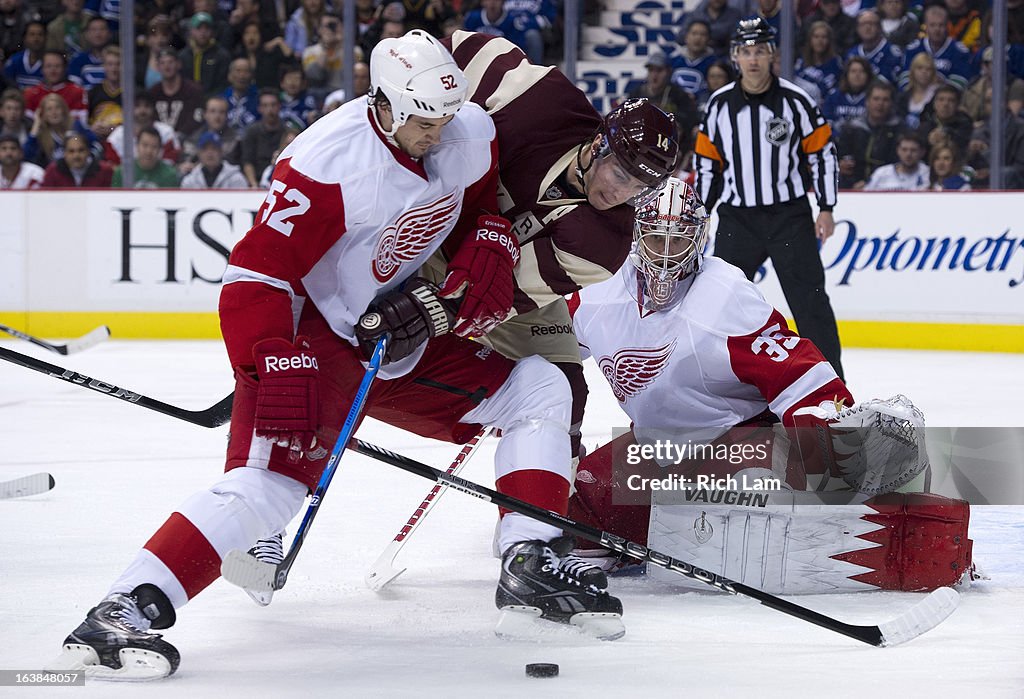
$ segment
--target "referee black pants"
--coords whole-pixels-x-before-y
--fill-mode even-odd
[[[716,236],[715,255],[740,268],[751,281],[762,264],[770,258],[795,321],[799,334],[812,341],[831,364],[841,379],[844,375],[840,360],[841,351],[836,322],[825,288],[825,275],[818,248],[811,209],[806,197],[789,202],[759,207],[741,208],[723,204],[718,207],[719,222]]]

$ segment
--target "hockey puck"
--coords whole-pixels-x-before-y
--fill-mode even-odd
[[[535,663],[525,665],[526,677],[544,678],[555,677],[559,675],[559,665],[550,663]]]

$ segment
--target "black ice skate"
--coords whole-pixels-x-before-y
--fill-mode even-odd
[[[86,677],[92,679],[118,681],[144,681],[164,678],[174,673],[179,664],[180,658],[178,651],[158,634],[148,632],[150,628],[166,629],[175,622],[174,608],[161,590],[152,585],[143,584],[128,594],[112,594],[88,612],[85,620],[65,639],[62,654],[46,669],[50,671],[84,670]]]
[[[604,640],[615,640],[626,633],[621,620],[622,606],[618,599],[592,585],[587,584],[559,568],[559,559],[548,543],[541,541],[529,541],[515,544],[503,556],[501,574],[496,594],[496,604],[502,613],[495,632],[502,637],[521,637],[530,635],[529,628],[537,618],[578,627],[588,634]]]
[[[258,540],[255,546],[249,549],[247,553],[260,561],[276,566],[282,562],[284,557],[283,544],[284,531],[263,539]],[[268,606],[272,601],[274,590],[258,590],[243,588],[252,600],[261,606]]]
[[[570,576],[577,578],[585,585],[592,585],[600,590],[608,590],[608,579],[600,559],[592,559],[580,555],[574,550],[575,544],[574,538],[570,536],[562,536],[552,540],[548,545],[559,559],[559,570]]]

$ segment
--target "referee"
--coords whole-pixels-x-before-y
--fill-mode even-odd
[[[750,280],[767,258],[771,259],[800,334],[815,344],[841,377],[840,346],[834,314],[824,288],[825,278],[816,238],[822,242],[832,235],[834,227],[832,212],[837,196],[838,165],[830,127],[808,95],[796,85],[772,75],[771,65],[775,49],[775,31],[762,17],[740,21],[733,36],[731,54],[741,78],[712,94],[695,146],[698,190],[709,210],[721,199],[714,254],[741,269]],[[815,221],[806,195],[813,188],[821,211]]]

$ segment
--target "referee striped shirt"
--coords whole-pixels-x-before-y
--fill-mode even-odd
[[[771,86],[763,93],[752,95],[744,92],[738,80],[716,91],[709,100],[706,114],[696,140],[697,182],[698,190],[709,210],[719,201],[737,207],[753,207],[785,203],[803,197],[812,189],[822,210],[831,210],[836,203],[838,183],[838,164],[830,126],[808,94],[791,82],[773,76]]]

